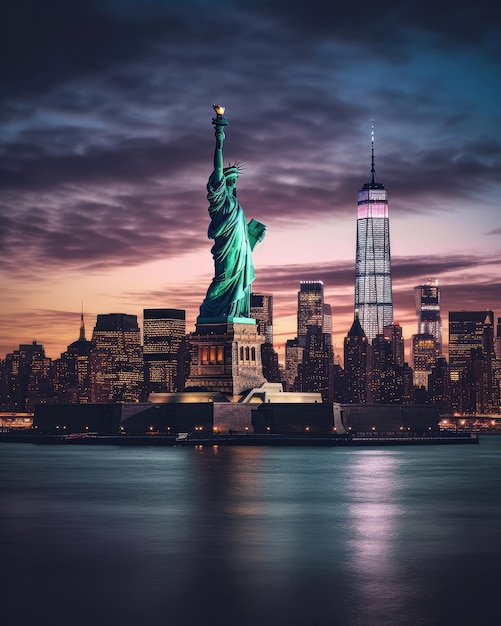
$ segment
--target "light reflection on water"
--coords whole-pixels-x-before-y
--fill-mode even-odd
[[[347,490],[350,495],[351,503],[348,508],[351,536],[348,542],[351,549],[349,565],[360,602],[366,607],[365,611],[377,623],[393,624],[393,615],[397,615],[399,621],[405,612],[404,601],[404,589],[396,556],[403,514],[400,497],[402,482],[399,472],[402,462],[400,457],[387,451],[378,451],[368,450],[361,454],[351,458],[347,472]]]
[[[93,625],[180,624],[296,625],[334,623],[343,626],[482,624],[495,602],[501,550],[498,528],[501,517],[501,437],[484,437],[478,446],[346,449],[306,448],[145,448],[0,444],[2,507],[0,514],[2,611],[9,624]]]

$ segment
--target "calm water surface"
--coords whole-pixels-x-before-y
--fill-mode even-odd
[[[62,446],[0,443],[1,496],[0,525],[0,583],[2,623],[12,626],[38,624],[55,626],[204,625],[264,626],[333,624],[340,626],[463,625],[479,626],[501,622],[498,597],[501,581],[501,435],[485,435],[477,445],[377,448],[165,448]]]

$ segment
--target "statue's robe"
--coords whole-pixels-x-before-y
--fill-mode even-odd
[[[215,242],[211,250],[214,260],[215,274],[200,309],[200,318],[249,317],[251,284],[255,277],[252,256],[252,247],[244,212],[236,197],[228,193],[224,176],[218,185],[214,185],[214,172],[209,179],[207,186],[209,205],[209,213],[211,220],[208,230],[208,236]]]

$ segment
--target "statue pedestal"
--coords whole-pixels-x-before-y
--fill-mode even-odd
[[[263,375],[261,355],[261,346],[265,340],[264,336],[258,334],[255,320],[248,318],[234,318],[220,319],[198,318],[195,332],[189,335],[188,340],[190,345],[191,359],[190,373],[184,389],[215,391],[223,393],[232,401],[237,401],[240,395],[250,389],[258,387],[267,382]]]

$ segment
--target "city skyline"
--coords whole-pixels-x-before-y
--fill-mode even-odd
[[[256,251],[254,292],[274,295],[274,343],[282,356],[285,343],[296,335],[297,290],[301,281],[323,281],[325,302],[332,307],[334,344],[339,355],[353,321],[357,192],[370,177],[371,122],[374,118],[376,173],[387,189],[390,210],[394,321],[402,326],[407,347],[417,327],[413,288],[429,280],[439,280],[445,344],[448,311],[489,310],[501,317],[501,239],[500,190],[501,143],[498,70],[501,53],[499,27],[488,2],[458,3],[453,13],[445,2],[436,2],[431,16],[416,2],[401,4],[383,1],[374,13],[368,4],[334,7],[322,2],[221,2],[216,15],[205,2],[187,1],[180,6],[152,1],[107,4],[105,8],[83,1],[71,7],[57,1],[32,10],[16,23],[13,10],[5,25],[13,35],[4,45],[9,64],[4,68],[0,176],[1,192],[0,211],[2,307],[0,313],[0,359],[20,345],[35,340],[55,359],[78,337],[82,301],[88,330],[100,314],[121,313],[141,316],[144,308],[186,308],[186,330],[191,333],[212,274],[205,182],[212,168],[212,102],[226,105],[228,122],[225,157],[243,162],[238,197],[246,213],[268,225],[266,238]]]

